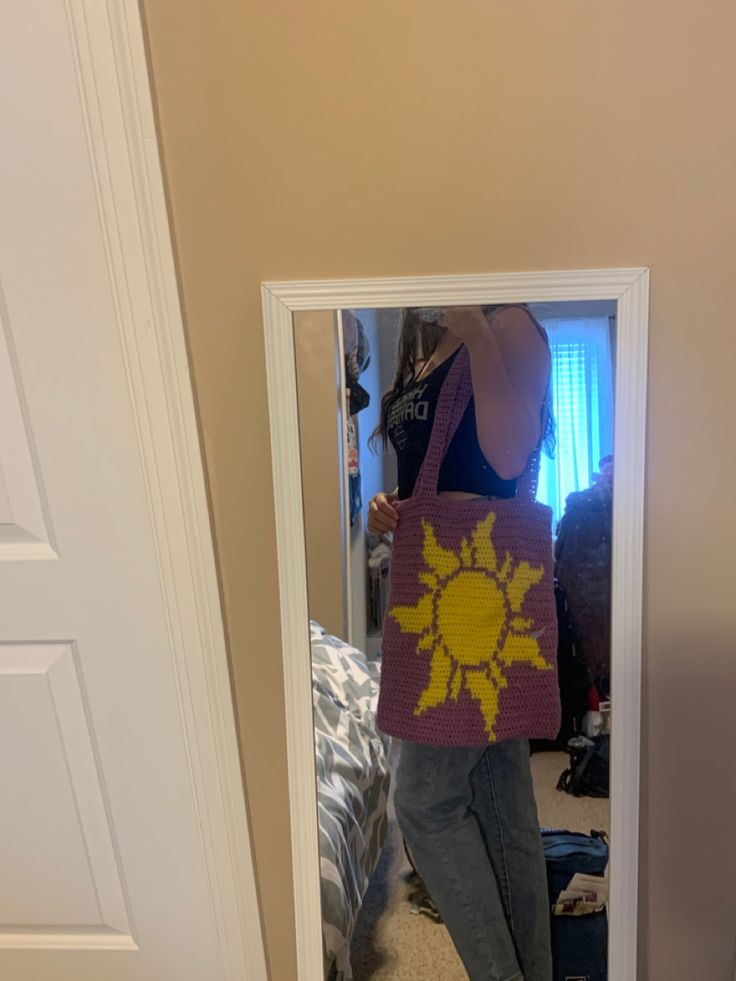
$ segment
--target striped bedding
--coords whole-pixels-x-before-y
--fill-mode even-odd
[[[328,634],[317,623],[311,623],[311,638],[316,761],[318,792],[319,834],[325,977],[339,981],[348,981],[352,976],[349,947],[354,925],[366,888],[378,862],[387,833],[388,821],[386,812],[389,788],[388,740],[375,731],[375,717],[380,667],[378,662],[367,660],[363,653]]]

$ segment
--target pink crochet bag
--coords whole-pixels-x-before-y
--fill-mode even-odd
[[[463,347],[450,369],[439,398],[428,449],[411,498],[397,503],[399,519],[394,535],[388,607],[384,626],[382,668],[377,724],[384,733],[418,743],[447,746],[475,746],[515,738],[555,739],[560,727],[560,704],[556,664],[557,630],[550,509],[535,500],[539,453],[537,449],[518,484],[514,499],[457,501],[437,495],[437,485],[442,459],[473,394],[469,354]]]

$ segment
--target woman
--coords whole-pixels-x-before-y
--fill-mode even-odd
[[[439,656],[432,669],[457,704],[465,697],[461,685],[468,684],[486,716],[487,744],[457,736],[457,745],[435,745],[403,738],[395,788],[396,815],[415,862],[445,922],[472,981],[551,981],[552,973],[545,866],[532,783],[527,739],[493,737],[496,706],[484,705],[482,683],[492,695],[490,671],[450,674],[454,654],[451,650]],[[452,388],[468,361],[473,391],[466,409],[456,407],[454,424],[443,433],[444,449],[436,465],[436,495],[460,502],[514,498],[519,480],[542,443],[553,436],[548,402],[550,358],[546,335],[524,306],[510,306],[446,309],[436,324],[424,324],[421,310],[405,310],[399,345],[399,362],[394,388],[383,397],[381,422],[375,435],[396,449],[399,486],[391,493],[378,494],[369,504],[368,528],[379,536],[397,530],[402,504],[414,494],[418,477],[426,472],[425,456],[436,451],[437,437],[431,440],[436,410],[445,382]],[[419,636],[418,611],[433,604],[422,600],[413,607],[396,608],[393,616]],[[430,529],[424,554],[436,555],[437,569],[453,554],[436,543],[443,529]],[[415,717],[441,700],[431,692],[434,677],[414,711]],[[427,629],[414,644],[417,653],[430,649],[437,639]],[[419,569],[419,578],[436,590],[438,575]],[[476,534],[472,549],[463,541],[466,556],[475,555],[480,545]],[[463,582],[486,582],[470,571]],[[379,726],[395,736],[398,730],[382,724],[379,705]],[[533,580],[529,563],[523,564],[530,584]],[[432,617],[443,599],[435,596]],[[549,668],[537,655],[536,667]],[[499,674],[496,689],[507,683]],[[508,584],[508,569],[499,577]],[[448,428],[445,405],[442,426]]]

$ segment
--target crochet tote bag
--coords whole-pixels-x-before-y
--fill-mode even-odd
[[[384,733],[405,740],[437,746],[478,746],[513,738],[555,739],[560,726],[560,702],[556,664],[557,633],[550,509],[535,500],[539,452],[534,453],[512,499],[459,501],[440,496],[436,489],[444,455],[473,394],[468,350],[462,347],[440,392],[428,449],[411,497],[396,504],[399,516],[394,538],[389,597],[384,628],[377,726]]]

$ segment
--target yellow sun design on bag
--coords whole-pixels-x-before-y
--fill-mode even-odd
[[[414,711],[415,715],[458,698],[463,686],[479,704],[489,739],[493,738],[499,706],[499,691],[509,685],[504,669],[523,661],[540,670],[550,670],[551,666],[542,657],[532,620],[521,616],[523,603],[530,588],[541,581],[545,570],[523,561],[516,564],[508,552],[500,567],[491,537],[496,515],[491,512],[473,531],[470,542],[463,540],[458,553],[439,546],[432,525],[423,521],[424,539],[423,556],[429,571],[421,572],[418,579],[428,589],[415,606],[395,606],[388,614],[398,622],[402,633],[421,635],[416,649],[431,652],[430,678]]]

